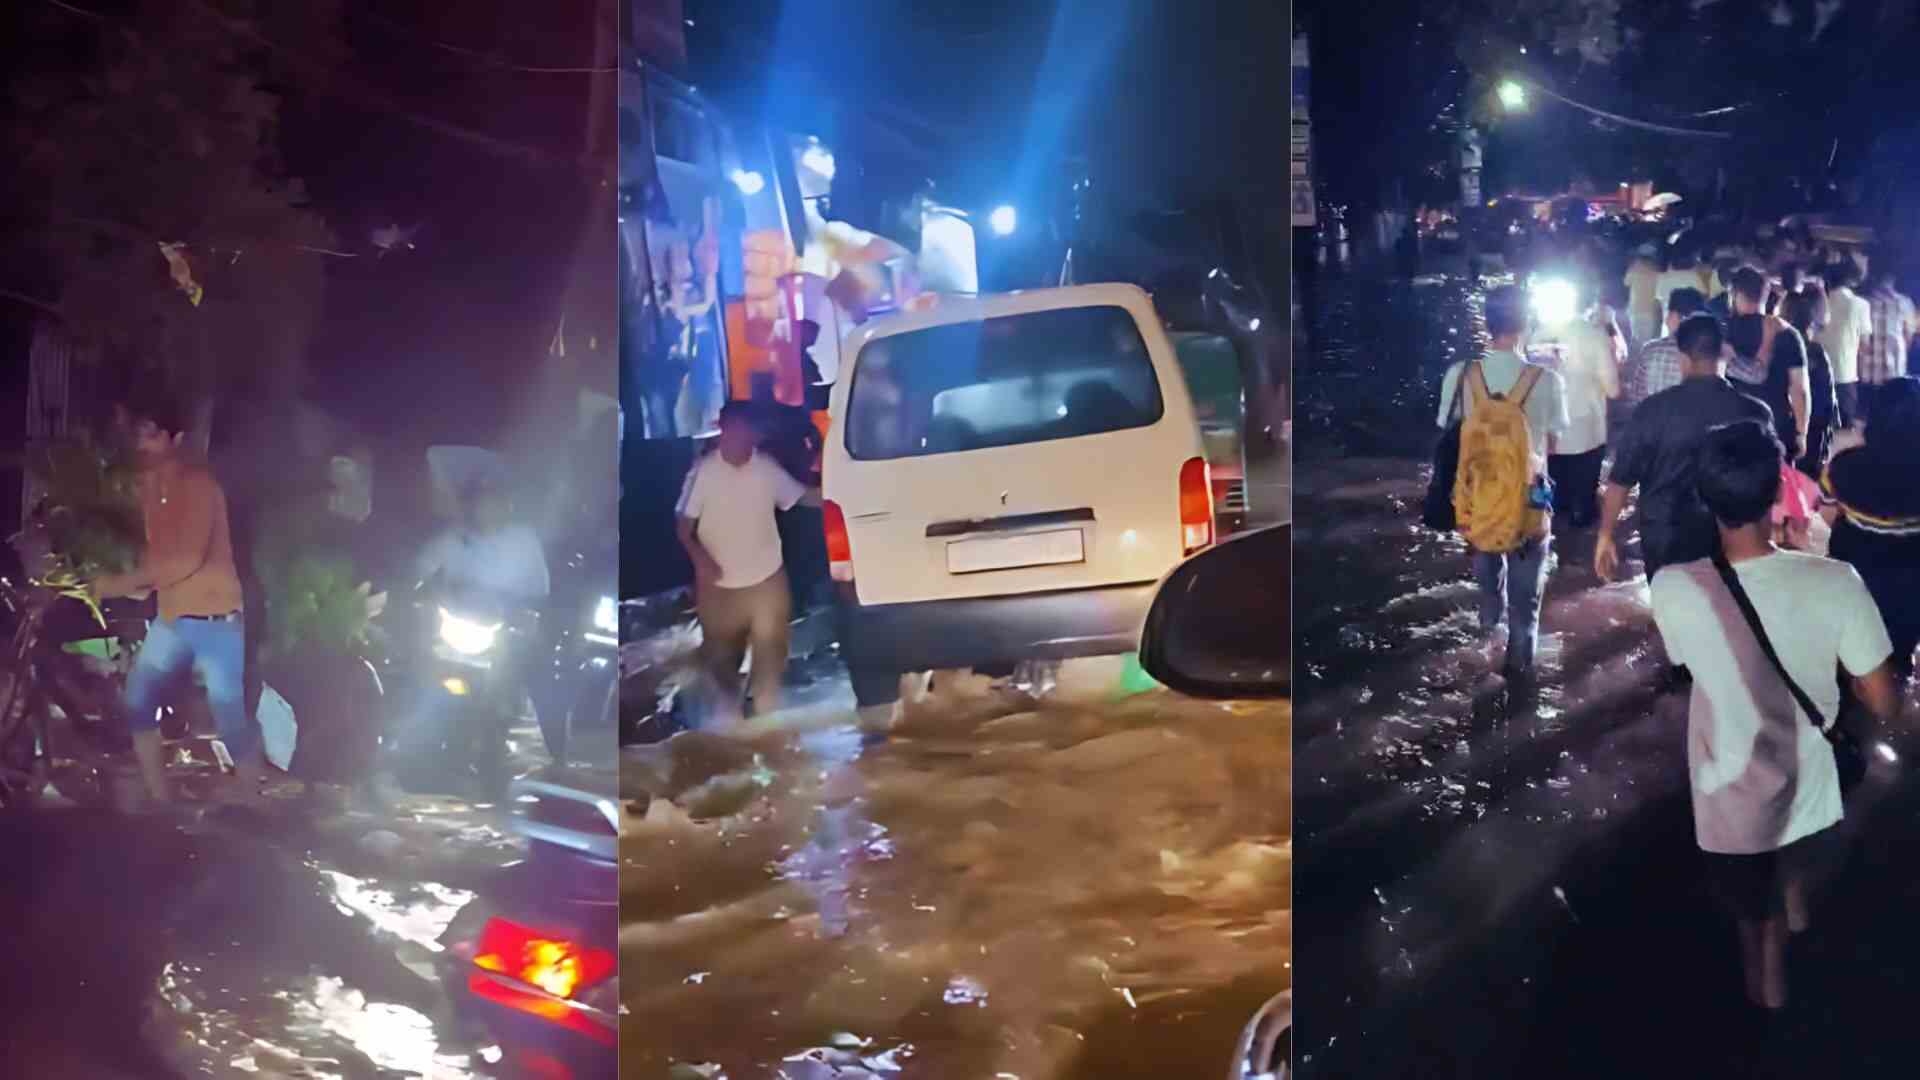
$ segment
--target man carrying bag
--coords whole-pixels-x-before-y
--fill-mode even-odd
[[[1561,376],[1526,360],[1519,351],[1526,324],[1526,296],[1518,287],[1506,286],[1490,291],[1484,308],[1490,346],[1483,359],[1454,365],[1443,379],[1439,425],[1450,430],[1458,415],[1458,455],[1451,495],[1454,524],[1473,550],[1474,570],[1480,593],[1479,624],[1490,635],[1506,617],[1507,648],[1504,669],[1509,678],[1531,678],[1537,653],[1538,623],[1550,551],[1552,494],[1546,471],[1550,440],[1567,430],[1569,424]]]
[[[1715,893],[1731,910],[1739,929],[1748,996],[1755,1005],[1772,1011],[1786,1006],[1785,942],[1789,933],[1807,927],[1809,879],[1822,842],[1842,820],[1842,772],[1864,772],[1858,742],[1837,723],[1843,692],[1836,672],[1847,672],[1859,703],[1882,721],[1896,717],[1899,703],[1889,660],[1892,648],[1881,615],[1857,573],[1845,563],[1774,547],[1770,515],[1781,481],[1784,452],[1769,423],[1755,419],[1714,427],[1699,448],[1698,492],[1719,526],[1718,554],[1664,566],[1651,585],[1654,618],[1669,654],[1694,674],[1688,713],[1687,757],[1695,831]]]

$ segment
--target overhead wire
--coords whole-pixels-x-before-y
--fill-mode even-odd
[[[187,0],[190,5],[233,34],[285,57],[314,81],[313,88],[375,112],[391,115],[430,132],[473,146],[497,156],[530,165],[551,168],[580,169],[597,175],[595,163],[581,161],[422,113],[403,104],[392,95],[266,35],[243,20],[232,17],[205,0]],[[104,23],[120,21],[109,15],[76,6],[66,0],[44,0],[52,7]],[[144,47],[146,43],[128,28],[129,38]]]
[[[371,21],[382,25],[402,35],[446,52],[478,60],[490,67],[519,72],[542,74],[613,74],[621,70],[616,66],[542,66],[519,63],[485,51],[461,46],[432,37],[376,12],[368,11],[359,13]]]
[[[1729,132],[1680,127],[1641,120],[1604,110],[1569,98],[1554,91],[1533,78],[1517,78],[1513,80],[1551,99],[1620,125],[1677,136],[1731,139],[1734,135]]]

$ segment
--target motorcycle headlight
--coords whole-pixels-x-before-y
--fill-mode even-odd
[[[617,634],[619,630],[616,598],[609,596],[603,596],[597,602],[593,615],[593,628],[607,634]]]
[[[494,647],[501,624],[488,624],[459,616],[442,607],[439,611],[440,618],[439,635],[444,644],[465,655],[479,655]]]

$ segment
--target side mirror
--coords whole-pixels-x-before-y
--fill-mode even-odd
[[[1291,991],[1286,991],[1272,998],[1249,1023],[1242,1035],[1230,1080],[1289,1080],[1291,1061]]]
[[[1252,698],[1288,696],[1291,688],[1291,524],[1283,524],[1240,535],[1205,551],[1180,565],[1163,581],[1150,608],[1142,634],[1140,661],[1149,675],[1178,692],[1205,698]]]

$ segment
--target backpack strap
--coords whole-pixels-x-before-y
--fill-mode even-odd
[[[1508,396],[1516,405],[1524,406],[1529,396],[1543,375],[1544,369],[1535,364],[1524,364],[1522,373],[1515,386]]]
[[[1471,361],[1463,373],[1462,381],[1473,404],[1477,406],[1489,400],[1491,395],[1484,378],[1483,364],[1479,361]]]

